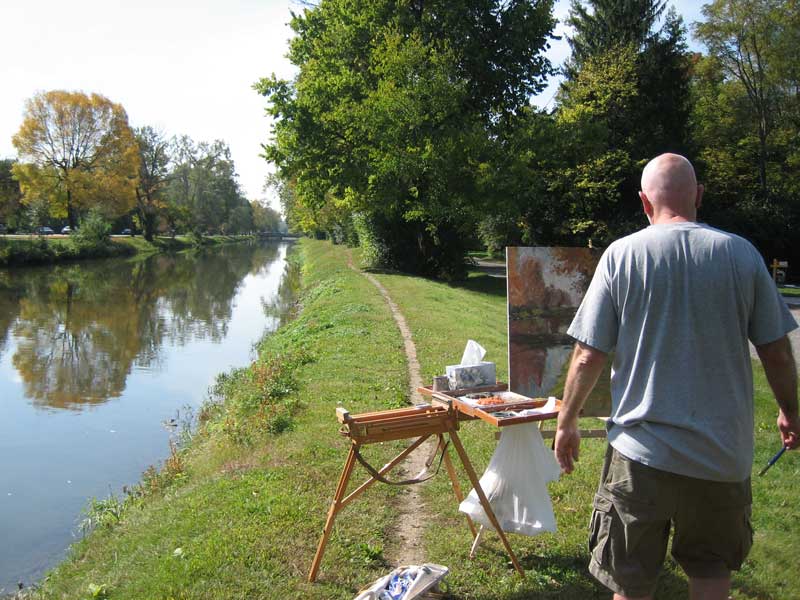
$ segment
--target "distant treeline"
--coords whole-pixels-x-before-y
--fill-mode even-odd
[[[7,231],[38,231],[43,226],[77,229],[90,212],[100,214],[118,230],[140,231],[150,241],[156,233],[234,234],[250,232],[275,232],[285,229],[278,212],[256,201],[249,201],[241,191],[229,148],[224,141],[196,142],[187,136],[171,137],[152,127],[130,128],[124,108],[100,95],[56,90],[37,94],[27,102],[23,123],[12,141],[19,154],[18,160],[0,160],[0,222]]]
[[[641,170],[649,159],[667,150],[682,153],[692,160],[707,188],[700,220],[747,236],[767,256],[800,261],[796,233],[800,228],[800,62],[800,4],[795,0],[715,0],[703,7],[704,21],[687,25],[666,0],[573,0],[567,23],[571,55],[562,69],[564,83],[545,109],[534,108],[532,100],[557,70],[545,56],[556,25],[552,0],[425,0],[352,2],[348,0],[323,0],[293,16],[289,58],[299,69],[293,81],[264,78],[255,87],[266,98],[275,121],[266,156],[278,166],[277,184],[290,229],[361,246],[375,265],[446,277],[460,276],[465,250],[482,246],[497,254],[505,245],[604,245],[645,225],[637,195]],[[687,50],[688,26],[706,49],[705,55]]]

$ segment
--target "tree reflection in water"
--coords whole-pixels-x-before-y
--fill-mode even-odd
[[[232,302],[244,277],[250,273],[258,273],[278,257],[278,245],[239,244],[190,254],[158,255],[139,261],[102,261],[46,268],[26,268],[0,272],[0,357],[9,345],[9,336],[14,335],[16,346],[12,361],[23,383],[26,395],[38,407],[78,409],[87,404],[97,404],[121,395],[133,366],[159,369],[160,351],[164,343],[181,346],[195,340],[221,341],[225,336],[232,312]]]

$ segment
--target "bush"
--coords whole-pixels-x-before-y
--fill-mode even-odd
[[[390,269],[403,272],[438,278],[448,281],[463,279],[466,275],[465,250],[465,238],[453,222],[445,221],[435,224],[428,224],[420,222],[406,222],[401,219],[393,220],[383,216],[371,215],[358,215],[354,220],[354,226],[358,234],[365,262],[368,267]]]
[[[74,232],[70,238],[71,242],[80,250],[97,247],[104,246],[110,243],[110,237],[111,225],[97,209],[92,209],[83,220],[79,229]]]

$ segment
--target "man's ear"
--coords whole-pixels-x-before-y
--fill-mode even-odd
[[[701,207],[702,203],[702,199],[704,192],[704,185],[702,184],[698,184],[697,187],[697,193],[695,203],[695,209],[699,209]]]
[[[654,212],[652,204],[647,197],[643,191],[639,191],[638,193],[642,203],[644,213],[645,213],[649,221],[652,223]]]

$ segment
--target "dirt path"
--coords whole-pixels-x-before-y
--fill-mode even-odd
[[[390,533],[390,541],[385,555],[396,565],[425,563],[424,547],[422,541],[426,510],[419,489],[421,485],[410,485],[402,488],[395,505],[396,513],[395,525]],[[416,389],[423,385],[415,345],[409,328],[403,315],[387,291],[375,277],[356,268],[349,254],[348,266],[356,272],[361,274],[375,286],[386,301],[389,307],[403,339],[408,366],[409,384],[409,397],[413,405],[423,401]],[[414,477],[423,470],[427,456],[433,451],[432,442],[428,441],[413,452],[393,473],[396,479]]]

